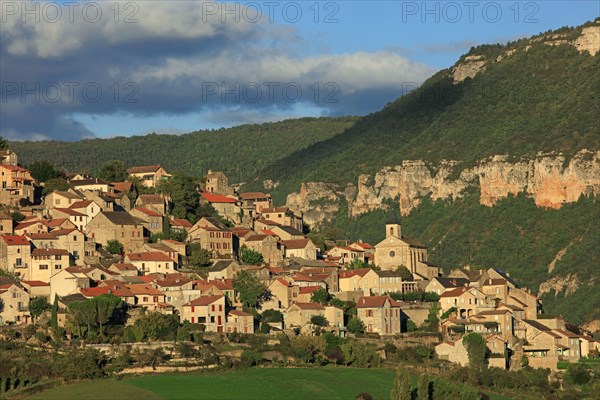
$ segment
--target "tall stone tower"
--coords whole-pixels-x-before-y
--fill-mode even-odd
[[[386,238],[392,236],[396,237],[397,238],[402,238],[401,229],[401,225],[396,214],[392,211],[389,214],[388,219],[386,223]]]

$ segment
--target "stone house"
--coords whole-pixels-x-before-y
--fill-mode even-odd
[[[86,179],[70,179],[69,184],[77,191],[93,191],[103,193],[109,193],[114,192],[114,186],[109,182],[103,179],[97,178],[90,178]]]
[[[54,191],[45,197],[45,201],[44,203],[46,208],[49,209],[57,207],[58,208],[68,208],[72,204],[79,201],[83,200],[82,196],[79,195],[70,191]]]
[[[85,230],[87,235],[103,246],[107,245],[108,241],[112,240],[116,240],[123,244],[125,253],[132,253],[137,251],[144,245],[145,241],[143,233],[143,221],[136,218],[125,212],[101,212],[89,222]]]
[[[208,192],[203,192],[201,195],[201,202],[211,204],[219,214],[219,215],[235,224],[238,224],[242,222],[242,209],[237,198],[231,196],[227,196],[219,194],[215,194]]]
[[[267,208],[263,208],[260,214],[262,219],[272,221],[279,225],[288,226],[296,229],[297,231],[302,232],[303,230],[303,219],[302,215],[298,215],[291,210],[287,207],[271,207]]]
[[[217,260],[208,270],[208,280],[229,279],[233,279],[237,273],[241,270],[241,266],[234,260]]]
[[[272,200],[270,195],[260,192],[246,192],[239,195],[242,204],[241,205],[244,211],[244,214],[254,218],[256,214],[260,214],[263,209],[272,207]]]
[[[283,253],[279,243],[275,237],[269,235],[259,234],[252,234],[244,237],[244,246],[261,254],[262,254],[264,262],[268,264],[275,264],[283,259]]]
[[[133,294],[135,299],[133,304],[137,306],[143,307],[149,310],[157,310],[162,309],[165,304],[165,294],[159,290],[154,288],[149,284],[128,284],[124,286]]]
[[[283,310],[288,309],[298,297],[300,287],[294,285],[282,278],[276,278],[269,284],[268,288],[272,295],[271,299],[262,304],[262,309],[267,310],[265,309]]]
[[[25,236],[5,235],[0,236],[0,268],[14,274],[19,277],[24,277],[31,263],[31,243]]]
[[[4,234],[12,235],[13,233],[13,221],[12,216],[7,213],[4,211],[0,211],[0,235],[6,235]]]
[[[226,329],[227,333],[236,332],[247,334],[254,334],[254,318],[252,314],[239,310],[232,310],[227,314]]]
[[[464,278],[437,277],[436,277],[432,278],[425,287],[425,292],[432,292],[436,293],[440,295],[445,292],[462,286],[469,286],[469,280]]]
[[[177,267],[176,261],[164,253],[159,251],[150,251],[152,252],[130,253],[125,256],[125,261],[134,265],[142,274],[167,273],[171,273],[176,271]]]
[[[346,270],[340,271],[339,276],[339,290],[344,292],[355,291],[363,292],[364,296],[368,296],[371,294],[379,293],[379,276],[375,271],[370,268],[360,268],[362,269]]]
[[[130,210],[129,214],[143,221],[144,221],[144,228],[151,234],[159,233],[157,234],[163,233],[163,216],[158,212],[154,210],[148,208],[142,207],[137,207]]]
[[[49,231],[49,227],[45,223],[45,222],[36,218],[25,220],[18,224],[14,229],[14,234],[20,236],[25,235],[31,233],[46,233]]]
[[[318,249],[314,243],[309,239],[297,239],[295,240],[281,240],[279,244],[283,247],[284,257],[287,258],[293,258],[291,257],[301,258],[309,260],[317,260],[317,255]]]
[[[464,366],[468,365],[469,360],[468,357],[468,353],[466,347],[464,346],[462,338],[454,342],[450,341],[443,342],[435,346],[435,351],[437,358],[441,360],[445,360]]]
[[[0,326],[8,323],[21,324],[25,324],[29,322],[31,318],[28,308],[30,299],[29,294],[19,284],[13,283],[0,285],[0,299],[3,301],[4,307],[0,315]]]
[[[151,209],[159,213],[164,216],[166,215],[170,208],[170,198],[166,196],[159,194],[143,194],[137,197],[135,204],[135,207],[141,207]]]
[[[378,333],[381,335],[392,335],[401,333],[401,315],[400,304],[388,296],[364,296],[359,298],[356,304],[357,312],[357,316],[363,323],[365,327],[365,332],[370,333]]]
[[[336,246],[326,251],[326,254],[329,258],[337,260],[340,264],[345,265],[349,264],[354,261],[359,261],[363,263],[367,262],[366,253],[362,250],[349,247],[345,246]]]
[[[182,320],[186,320],[192,323],[204,324],[207,332],[224,332],[224,328],[226,324],[226,303],[225,296],[221,295],[215,295],[213,296],[202,296],[183,305],[182,309],[181,318]]]
[[[134,178],[138,178],[141,184],[146,187],[156,187],[160,181],[173,177],[172,175],[166,172],[164,168],[159,165],[152,166],[142,166],[132,167],[126,170],[130,177]]]
[[[79,293],[81,288],[89,288],[91,285],[91,280],[86,274],[77,270],[71,270],[67,268],[51,276],[50,281],[50,298],[54,299],[55,295],[61,296],[65,296],[77,293]]]
[[[49,210],[51,218],[66,218],[80,230],[83,231],[89,222],[90,221],[87,215],[79,211],[68,208],[58,208],[54,207]]]
[[[0,164],[0,204],[12,206],[19,206],[22,200],[29,204],[33,203],[34,199],[34,188],[33,184],[34,180],[31,176],[30,171],[24,168],[14,165]]]
[[[38,249],[34,249],[31,254],[31,263],[24,276],[24,280],[35,281],[50,282],[51,276],[69,267],[69,254],[67,250],[61,249],[40,248]]]
[[[228,177],[222,172],[218,171],[212,172],[214,171],[209,170],[206,178],[205,185],[205,191],[209,193],[225,195],[226,196],[234,194],[234,189],[229,186]]]
[[[444,312],[454,307],[457,309],[457,314],[459,318],[464,319],[468,318],[476,314],[482,310],[489,309],[494,309],[493,304],[489,303],[487,297],[479,289],[471,287],[459,287],[452,290],[445,292],[441,295],[439,300],[442,312]]]

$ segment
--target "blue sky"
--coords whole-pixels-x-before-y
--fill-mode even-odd
[[[365,114],[375,111],[402,94],[405,87],[418,85],[437,70],[449,67],[472,46],[485,43],[501,43],[567,25],[578,25],[600,16],[600,1],[519,1],[449,2],[357,1],[251,2],[223,3],[188,1],[121,2],[116,10],[113,2],[102,3],[100,17],[92,22],[95,9],[82,3],[75,5],[71,22],[63,5],[61,17],[55,16],[53,7],[38,5],[39,21],[6,1],[0,4],[0,78],[3,93],[0,104],[0,135],[13,140],[37,140],[44,139],[77,140],[87,137],[125,136],[154,132],[175,134],[200,129],[277,120],[303,116]]]

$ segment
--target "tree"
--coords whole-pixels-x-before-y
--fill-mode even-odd
[[[25,215],[18,211],[15,211],[11,213],[12,220],[13,219],[17,224],[25,219]]]
[[[106,249],[109,253],[117,255],[122,253],[123,249],[123,245],[117,240],[112,239],[114,240],[109,240],[107,243]]]
[[[121,182],[126,180],[128,176],[125,166],[123,162],[119,160],[111,160],[104,163],[100,168],[98,174],[98,178],[104,179],[111,182]]]
[[[400,267],[399,265],[396,271],[399,272],[401,277],[402,281],[413,281],[414,279],[413,275],[406,266],[402,265]]]
[[[262,303],[270,298],[271,294],[263,283],[259,280],[247,270],[242,270],[233,278],[233,284],[235,289],[239,294],[239,299],[245,309],[254,309],[259,308]]]
[[[398,367],[396,370],[396,374],[391,394],[391,400],[412,400],[412,391],[411,376],[403,367]]]
[[[478,369],[484,367],[485,358],[485,354],[486,348],[485,341],[481,335],[477,333],[473,332],[463,336],[463,344],[467,350],[470,368]]]
[[[55,294],[54,300],[53,303],[51,310],[51,315],[50,326],[55,329],[58,328],[58,308],[59,310],[58,301],[58,295]]]
[[[355,334],[364,332],[364,323],[357,317],[352,317],[349,321],[347,325],[347,327],[348,331]]]
[[[46,196],[51,193],[55,191],[65,191],[69,189],[70,187],[68,183],[65,179],[61,178],[52,178],[45,182],[44,188],[43,191],[43,195]]]
[[[188,260],[191,267],[196,268],[206,268],[212,265],[211,257],[211,253],[205,249],[200,248],[193,251],[190,256]]]
[[[323,288],[319,288],[311,294],[311,302],[315,302],[324,305],[330,304],[329,303],[332,298],[330,294],[327,290]]]
[[[198,183],[196,179],[188,175],[180,173],[176,173],[170,178],[159,182],[157,189],[160,193],[169,194],[173,204],[172,214],[179,218],[185,218],[191,221],[196,219],[200,205],[200,197],[197,190]]]
[[[45,310],[51,309],[46,297],[39,296],[41,297],[34,297],[29,303],[28,307],[30,314],[34,320],[42,314]]]
[[[4,300],[0,298],[0,312],[1,314],[4,310]]]
[[[45,160],[40,161],[36,161],[31,164],[28,168],[30,171],[31,175],[36,181],[41,182],[45,182],[51,179],[58,178],[59,174],[51,163]]]
[[[437,331],[438,330],[439,320],[438,315],[437,317],[439,311],[439,307],[438,303],[432,303],[429,312],[427,319],[424,321],[423,326],[426,330],[433,332]]]
[[[421,374],[418,379],[417,390],[417,398],[420,400],[429,400],[431,396],[430,385],[430,381],[429,376],[425,374]]]
[[[116,310],[123,307],[123,302],[120,297],[118,297],[112,294],[104,294],[93,299],[96,305],[97,313],[97,319],[99,328],[99,332],[101,336],[104,334],[103,327],[112,319],[114,314]]]
[[[4,139],[4,138],[0,136],[0,150],[4,150],[8,149],[8,141]]]
[[[312,316],[311,317],[310,321],[312,325],[314,325],[318,327],[323,327],[328,325],[328,322],[325,316],[317,314]]]
[[[250,264],[255,265],[260,264],[263,262],[263,258],[262,254],[258,252],[248,248],[246,246],[242,246],[241,248],[240,257],[241,261],[246,264]]]
[[[276,322],[275,323],[284,321],[283,320],[283,314],[278,310],[268,309],[264,311],[263,310],[261,321],[264,323]]]

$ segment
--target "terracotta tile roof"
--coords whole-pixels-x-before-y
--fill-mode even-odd
[[[205,306],[213,303],[224,298],[224,296],[222,295],[212,295],[210,296],[202,296],[183,305],[186,306]]]
[[[234,286],[233,285],[232,280],[228,280],[224,281],[220,280],[211,280],[213,281],[208,281],[208,284],[210,284],[216,287],[221,290],[225,290],[229,291],[234,290]]]
[[[29,245],[30,243],[28,239],[24,236],[6,235],[2,235],[1,237],[5,244],[9,246],[14,245]]]
[[[376,308],[383,307],[386,301],[390,301],[391,306],[399,308],[400,304],[388,296],[363,296],[358,299],[356,305],[357,308]]]
[[[324,306],[318,303],[310,302],[298,302],[293,304],[295,305],[302,310],[325,310]]]
[[[112,265],[117,269],[121,271],[137,271],[137,269],[133,264],[129,263],[116,263]]]
[[[499,279],[488,279],[484,280],[483,285],[484,286],[489,286],[504,285],[508,282],[504,279],[503,279],[497,278]]]
[[[321,286],[307,286],[305,287],[300,287],[299,289],[299,293],[302,294],[311,294],[316,291],[322,288]]]
[[[138,201],[139,201],[144,204],[159,204],[161,205],[165,203],[165,199],[160,195],[154,194],[143,194],[138,197]]]
[[[309,239],[296,239],[292,240],[285,240],[279,241],[288,249],[302,249],[306,248],[310,241]]]
[[[35,287],[50,286],[50,284],[49,283],[37,280],[33,280],[25,281],[26,280],[22,281],[21,282],[31,287]]]
[[[266,235],[254,234],[256,235],[251,235],[245,238],[246,243],[247,242],[250,242],[261,241],[270,236]]]
[[[160,291],[149,285],[145,284],[126,284],[128,285],[124,285],[135,295],[144,295],[163,296],[164,294]]]
[[[269,196],[271,195],[260,192],[248,192],[240,194],[240,198],[245,200],[252,199],[266,199],[271,197]]]
[[[73,203],[68,207],[71,209],[76,209],[85,208],[89,205],[93,203],[93,201],[89,200],[83,200],[81,201],[77,201]]]
[[[69,208],[59,208],[55,207],[54,210],[70,216],[86,216],[86,214],[84,214]]]
[[[194,225],[191,222],[185,219],[179,218],[171,218],[169,222],[171,226],[176,227],[190,228]]]
[[[64,249],[42,248],[37,248],[32,251],[31,255],[35,257],[38,256],[57,256],[55,255],[64,256],[69,255],[68,251]]]
[[[223,195],[208,193],[210,192],[202,192],[202,197],[206,200],[212,203],[234,203],[237,201],[234,199]]]
[[[339,272],[339,277],[340,279],[353,277],[353,276],[357,275],[361,277],[363,277],[372,269],[368,268],[361,268],[359,269],[347,270],[343,270]]]
[[[466,287],[457,287],[457,288],[447,291],[441,294],[440,297],[456,297],[461,295],[470,289]]]
[[[232,310],[228,312],[230,313],[228,314],[239,316],[249,317],[253,317],[253,315],[249,313],[239,310]]]
[[[66,218],[56,218],[49,220],[45,221],[45,224],[49,227],[57,227],[61,225],[66,222],[71,222]]]
[[[147,262],[157,261],[164,262],[162,261],[170,262],[174,262],[171,258],[165,254],[157,251],[155,252],[131,253],[127,255],[127,256],[131,262],[138,261],[149,261]]]
[[[133,209],[141,212],[149,216],[158,217],[162,217],[162,214],[159,213],[153,210],[148,209],[148,208],[141,207],[137,207]]]
[[[129,168],[125,171],[129,174],[146,173],[153,173],[162,167],[159,165],[153,165],[151,166],[137,166]]]
[[[114,187],[115,191],[122,192],[127,192],[131,190],[132,186],[132,182],[128,181],[124,181],[126,182],[114,182],[112,183]]]
[[[280,278],[278,278],[274,281],[276,281],[283,285],[287,287],[292,287],[292,284],[284,279]]]
[[[368,243],[364,242],[355,242],[350,245],[352,245],[363,248],[364,249],[374,249],[374,247]]]

